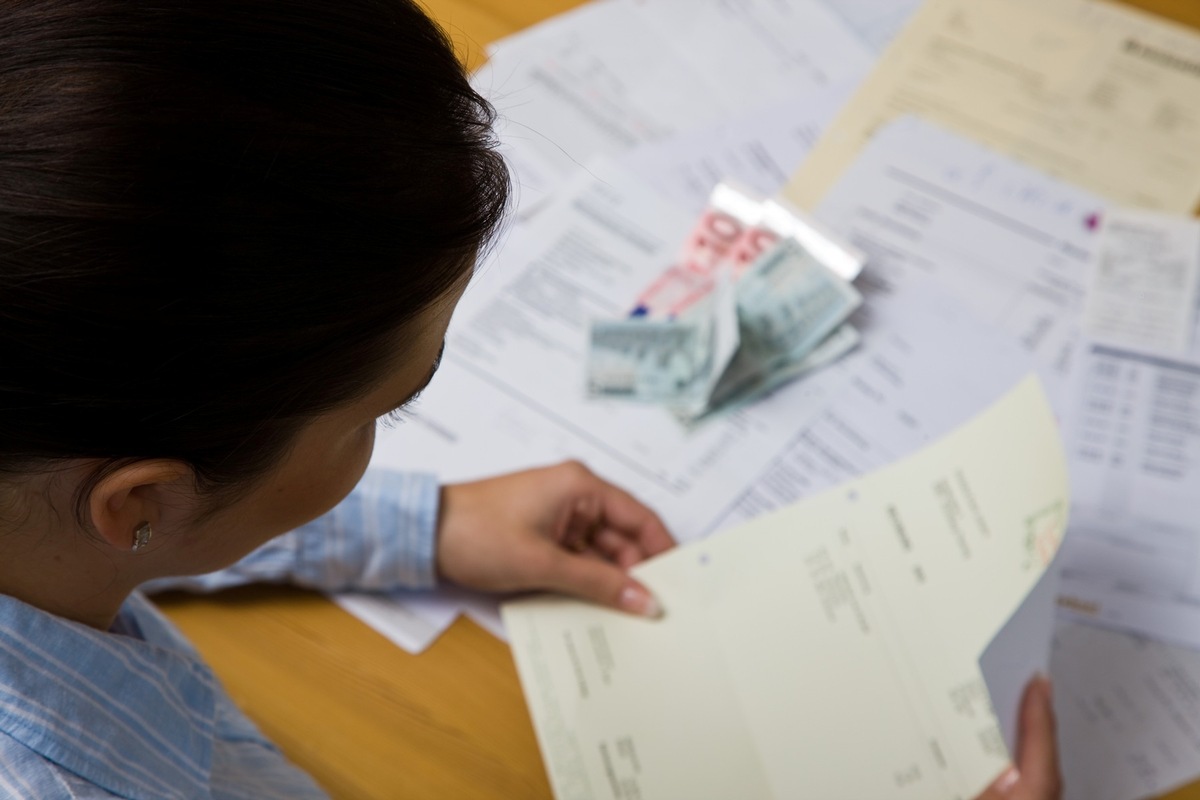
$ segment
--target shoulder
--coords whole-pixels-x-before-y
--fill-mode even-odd
[[[32,797],[41,800],[108,800],[116,796],[60,767],[5,733],[0,732],[0,800],[27,800]]]

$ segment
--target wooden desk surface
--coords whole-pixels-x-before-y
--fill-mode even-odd
[[[508,648],[467,620],[459,620],[427,653],[415,657],[407,654],[319,595],[288,589],[249,588],[201,598],[177,596],[160,599],[160,604],[204,653],[235,699],[291,759],[307,770],[338,800],[379,800],[397,798],[444,798],[455,800],[539,800],[551,796]],[[483,62],[483,44],[579,4],[582,0],[424,0],[431,13],[449,29],[464,59],[473,67]],[[1200,3],[1196,0],[1129,0],[1132,4],[1200,28]],[[1170,795],[1168,800],[1200,800],[1199,782]]]

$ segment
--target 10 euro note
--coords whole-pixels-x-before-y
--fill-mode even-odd
[[[762,229],[756,224],[762,216],[762,205],[759,199],[748,192],[728,184],[720,184],[713,190],[706,208],[694,225],[674,262],[641,292],[630,315],[635,318],[660,319],[675,319],[689,313],[708,298],[722,277],[737,277],[737,264],[747,264],[778,239],[777,235]]]
[[[867,256],[802,211],[777,200],[764,200],[753,192],[732,183],[722,182],[713,189],[704,213],[699,217],[672,265],[652,281],[637,298],[631,316],[636,318],[675,319],[704,300],[713,289],[719,276],[729,277],[735,282],[755,263],[781,240],[792,239],[844,281],[853,281],[862,268]]]

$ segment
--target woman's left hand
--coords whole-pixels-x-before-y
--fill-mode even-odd
[[[628,568],[676,544],[657,515],[630,495],[601,479],[577,461],[478,481],[443,486],[438,527],[437,568],[441,577],[467,588],[502,592],[537,589],[559,591],[631,613],[658,617],[662,609],[648,590],[628,574]]]

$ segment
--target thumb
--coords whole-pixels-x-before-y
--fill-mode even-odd
[[[1009,767],[977,800],[1060,800],[1062,793],[1062,783],[1058,760],[1050,684],[1043,676],[1031,681],[1025,691],[1020,712],[1017,767]]]
[[[628,613],[653,618],[661,617],[663,612],[660,604],[647,588],[616,565],[598,558],[558,550],[551,560],[542,581],[546,588],[593,602]]]

